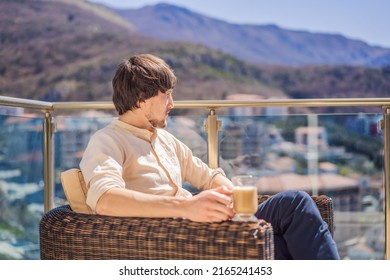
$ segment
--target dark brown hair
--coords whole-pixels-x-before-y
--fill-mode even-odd
[[[118,113],[121,115],[132,109],[139,108],[139,104],[152,97],[156,96],[159,90],[164,93],[169,89],[173,89],[176,84],[177,79],[173,71],[165,61],[157,57],[150,54],[142,54],[133,56],[119,64],[117,67],[115,75],[112,81],[113,91],[113,102]]]

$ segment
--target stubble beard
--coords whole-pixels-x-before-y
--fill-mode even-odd
[[[151,125],[154,127],[159,128],[166,128],[167,124],[167,120],[169,113],[169,111],[167,111],[165,117],[162,119],[153,118],[151,113],[147,114],[146,113],[146,117]]]
[[[167,120],[166,119],[162,120],[153,119],[149,120],[149,121],[153,127],[162,128],[166,128],[167,124]]]

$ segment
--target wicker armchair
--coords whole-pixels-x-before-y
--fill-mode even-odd
[[[44,214],[40,223],[40,251],[41,259],[113,259],[161,260],[186,259],[263,259],[268,260],[274,258],[273,230],[271,225],[263,220],[247,223],[240,223],[228,221],[217,223],[200,223],[178,218],[139,218],[117,217],[80,213],[73,211],[69,205],[63,205],[55,208]],[[333,234],[333,205],[331,199],[325,196],[312,196],[323,216]],[[259,202],[263,201],[270,196],[259,196]]]

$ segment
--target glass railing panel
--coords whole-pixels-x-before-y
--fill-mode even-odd
[[[333,199],[335,212],[335,232],[334,236],[343,259],[384,259],[385,237],[383,158],[383,136],[377,125],[382,116],[376,114],[334,115],[283,115],[255,116],[251,113],[250,116],[218,116],[223,123],[219,141],[220,163],[230,167],[227,171],[228,176],[239,174],[250,174],[259,176],[258,188],[261,193],[272,194],[285,190],[303,190],[313,195],[325,194]]]
[[[0,259],[39,259],[39,239],[38,232],[39,223],[43,210],[43,198],[44,186],[43,182],[42,147],[42,115],[24,114],[23,109],[1,107],[0,110]]]
[[[343,259],[384,259],[383,150],[383,136],[377,128],[377,122],[383,115],[369,114],[351,115],[330,115],[230,116],[222,115],[218,117],[222,122],[222,127],[219,133],[219,164],[225,171],[228,177],[238,174],[249,173],[261,177],[260,193],[270,194],[289,189],[304,190],[311,194],[325,194],[333,199],[335,210],[335,239]],[[67,117],[63,119],[56,118],[57,126],[55,151],[57,172],[73,167],[77,167],[83,151],[91,134],[109,122],[113,118],[107,117]],[[167,129],[192,149],[193,153],[204,161],[208,162],[207,136],[203,127],[208,115],[195,114],[182,116],[175,115],[169,118]],[[56,186],[58,196],[57,202],[64,198],[59,180]],[[192,186],[184,185],[191,190]],[[65,157],[71,155],[72,159]]]
[[[83,114],[63,115],[55,116],[56,131],[54,137],[54,155],[55,175],[54,179],[55,183],[55,205],[62,205],[67,203],[60,179],[60,172],[64,171],[71,168],[79,168],[79,164],[83,154],[83,152],[87,145],[91,136],[94,133],[108,124],[112,121],[113,117],[112,115],[104,112],[96,111],[87,111]]]
[[[306,184],[295,184],[294,188],[303,189],[313,194],[325,194],[333,198],[335,209],[335,239],[343,259],[384,259],[383,164],[383,138],[381,132],[377,130],[377,121],[383,117],[375,114],[341,115],[281,115],[265,116],[260,114],[247,116],[218,115],[223,124],[219,134],[219,164],[225,171],[228,177],[242,173],[252,173],[264,178],[261,191],[270,194],[292,187],[293,179]],[[33,259],[39,258],[38,226],[40,217],[43,211],[42,152],[42,116],[18,115],[3,115],[0,119],[1,130],[0,135],[0,243],[0,258]],[[79,161],[92,133],[108,124],[114,116],[101,112],[87,112],[68,116],[55,115],[56,131],[54,135],[55,191],[55,205],[67,204],[59,178],[59,172],[79,165]],[[204,123],[207,118],[207,111],[203,110],[200,114],[173,115],[169,118],[167,129],[191,148],[196,156],[207,162],[207,135],[204,129]],[[14,197],[19,191],[24,193],[23,203],[16,203]],[[279,184],[283,176],[289,184]]]
[[[83,115],[75,115],[59,116],[55,117],[56,128],[56,132],[54,136],[55,186],[55,205],[61,205],[67,203],[61,184],[59,173],[70,168],[79,168],[79,164],[84,150],[92,134],[112,121],[113,115],[97,112],[89,112]],[[207,162],[207,136],[203,128],[203,123],[207,116],[197,115],[189,116],[173,116],[168,119],[167,130],[174,134],[176,137],[188,145],[196,156]],[[185,187],[191,189],[191,186],[185,184]]]

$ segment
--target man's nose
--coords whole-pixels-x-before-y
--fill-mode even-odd
[[[168,105],[169,109],[175,108],[174,107],[174,103],[172,95],[170,95],[168,101]]]

